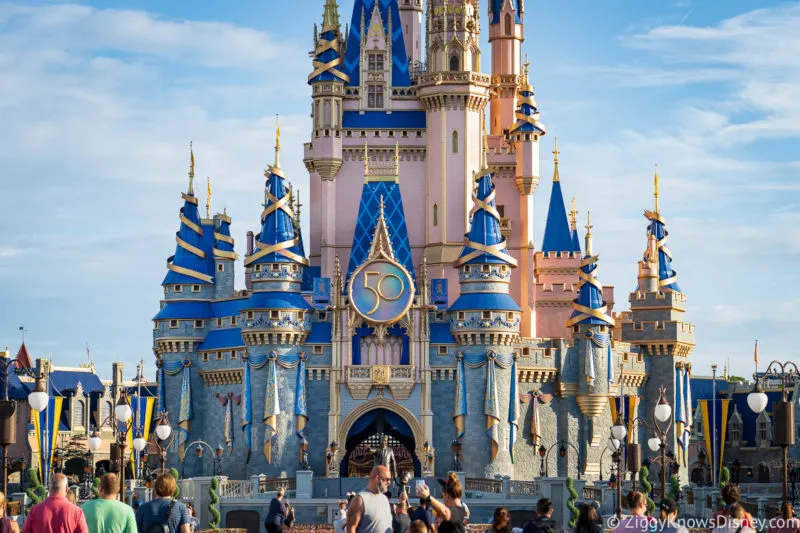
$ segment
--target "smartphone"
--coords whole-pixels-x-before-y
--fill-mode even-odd
[[[420,479],[416,480],[416,486],[417,488],[421,488],[425,487],[425,481]]]

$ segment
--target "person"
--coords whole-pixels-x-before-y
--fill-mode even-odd
[[[177,504],[173,497],[177,488],[177,481],[168,471],[159,475],[153,483],[153,495],[154,499],[141,505],[136,514],[136,522],[139,533],[162,533],[165,525],[169,533],[191,533],[191,522],[188,511],[185,505]]]
[[[421,520],[416,520],[411,523],[409,529],[409,533],[428,533],[428,528],[425,523]]]
[[[77,501],[75,493],[73,490],[68,489],[66,495],[68,501],[74,505],[77,505]]]
[[[435,512],[441,521],[437,528],[440,533],[466,533],[466,515],[461,501],[462,489],[459,479],[454,472],[450,472],[447,479],[437,479],[442,487],[443,502],[431,496],[429,487],[424,483],[418,484],[416,488],[417,496],[426,500],[426,502]]]
[[[346,508],[347,502],[341,499],[338,503],[338,510],[334,518],[333,524],[335,533],[344,533],[347,520],[347,510]]]
[[[740,491],[738,485],[733,483],[729,483],[722,488],[721,493],[722,498],[725,504],[725,507],[712,515],[712,523],[716,523],[718,516],[730,516],[730,510],[733,505],[739,504],[740,498]],[[742,508],[745,514],[743,526],[752,528],[755,523],[751,514]]]
[[[410,526],[410,519],[408,513],[408,505],[407,500],[401,500],[396,507],[396,512],[394,515],[392,523],[392,529],[393,533],[408,533]]]
[[[491,525],[491,530],[495,533],[511,533],[510,512],[504,507],[499,507],[494,510],[493,519]]]
[[[129,506],[117,500],[119,489],[119,479],[114,473],[104,474],[100,480],[99,489],[99,498],[87,501],[82,507],[88,527],[90,533],[137,533],[137,527],[134,512]]]
[[[427,530],[430,531],[433,520],[431,518],[426,500],[420,498],[419,502],[419,506],[414,509],[410,515],[410,520],[412,523],[416,521],[421,521]]]
[[[67,500],[67,479],[65,475],[59,473],[52,476],[49,483],[49,496],[42,502],[32,507],[23,527],[23,533],[89,533],[84,514],[81,509]]]
[[[537,501],[536,518],[528,522],[523,528],[523,533],[563,533],[563,529],[561,525],[551,517],[554,511],[554,506],[549,498],[542,498]]]
[[[287,514],[287,503],[283,499],[285,494],[285,490],[283,487],[279,487],[276,492],[276,496],[271,500],[266,518],[264,523],[267,533],[281,533]]]
[[[661,533],[689,533],[687,528],[680,526],[676,523],[678,514],[678,505],[672,498],[664,498],[659,505],[659,518],[662,525]]]
[[[797,519],[792,504],[787,502],[786,506],[788,513],[789,519],[783,519],[784,504],[781,505],[781,511],[778,517],[770,520],[768,526],[768,533],[800,533],[800,520]]]
[[[294,510],[287,498],[286,503],[286,508],[287,512],[286,517],[284,520],[284,528],[291,529],[295,520],[295,515]]]
[[[351,500],[348,510],[347,523],[345,533],[392,533],[392,518],[390,504],[385,494],[392,480],[390,469],[385,466],[379,464],[372,469],[367,485],[366,490],[359,493]]]
[[[374,461],[374,466],[384,466],[389,469],[392,479],[395,479],[397,475],[396,461],[392,450],[388,445],[388,436],[383,436],[381,440],[381,446],[377,449],[370,449],[371,452],[375,454]],[[387,492],[389,489],[387,486]]]
[[[574,533],[603,533],[603,529],[600,518],[595,507],[592,503],[587,503],[582,506],[575,526]]]
[[[634,491],[630,491],[627,496],[627,508],[632,516],[622,519],[616,528],[614,533],[640,533],[649,529],[655,520],[646,516],[647,506],[647,500],[644,494]]]
[[[726,507],[727,513],[718,516],[714,523],[715,525],[710,533],[755,533],[755,530],[748,525],[747,513],[739,503],[735,503]]]
[[[194,508],[191,503],[187,502],[185,505],[189,514],[190,520],[190,529],[192,533],[199,528],[199,520],[195,516]]]
[[[6,516],[6,499],[4,493],[0,492],[0,533],[19,533],[19,527],[16,521],[12,520]]]

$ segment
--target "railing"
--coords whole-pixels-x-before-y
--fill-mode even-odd
[[[360,381],[380,383],[387,379],[395,381],[404,381],[413,380],[415,376],[415,367],[412,365],[352,365],[347,367],[347,377],[348,381]]]
[[[489,85],[491,81],[491,77],[487,75],[473,72],[435,72],[437,73],[423,74],[418,77],[418,84],[428,84],[473,83]]]
[[[287,491],[292,491],[296,490],[296,478],[263,478],[259,479],[258,488],[259,493],[273,492],[282,487]]]
[[[500,223],[500,229],[502,235],[507,237],[511,234],[512,230],[512,222],[510,218],[501,218]]]
[[[465,489],[469,491],[475,491],[489,493],[502,493],[503,491],[502,480],[498,480],[482,478],[465,478]]]
[[[233,480],[222,480],[219,485],[218,494],[221,499],[252,498],[252,485],[249,481]]]
[[[508,492],[508,497],[513,498],[521,498],[532,497],[538,494],[538,484],[534,481],[509,481]]]
[[[602,501],[602,489],[591,486],[584,486],[583,493],[583,498],[588,500],[592,500],[600,502]]]

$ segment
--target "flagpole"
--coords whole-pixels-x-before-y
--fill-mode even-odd
[[[717,439],[716,412],[716,374],[717,366],[716,364],[712,364],[712,422],[713,433],[712,442],[712,486],[717,486],[717,470],[716,465],[718,457],[717,446],[718,446]]]

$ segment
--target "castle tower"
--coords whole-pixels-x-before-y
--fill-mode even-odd
[[[528,65],[526,61],[524,78],[519,91],[519,107],[516,113],[518,119],[510,131],[510,138],[515,158],[515,181],[519,195],[519,268],[519,299],[522,310],[521,336],[533,338],[537,336],[536,323],[533,307],[533,269],[534,193],[539,183],[539,138],[546,133],[544,127],[538,120],[539,114],[534,100],[533,89],[528,82]]]
[[[455,276],[449,267],[458,256],[464,236],[469,230],[469,215],[475,172],[481,168],[481,152],[479,140],[483,137],[484,110],[488,99],[489,77],[479,73],[480,66],[479,17],[474,0],[431,0],[428,4],[427,25],[428,73],[419,77],[417,94],[427,113],[426,166],[427,183],[426,206],[427,220],[425,256],[430,268]]]
[[[466,396],[474,398],[488,397],[485,407],[486,421],[471,417],[467,419],[466,430],[471,434],[488,433],[491,454],[488,459],[477,450],[464,449],[465,463],[486,465],[485,470],[469,474],[490,477],[497,474],[513,476],[514,469],[509,447],[503,444],[514,441],[510,439],[511,426],[506,422],[510,401],[518,401],[510,396],[516,367],[508,363],[516,356],[513,346],[519,341],[521,309],[509,294],[511,272],[518,262],[508,252],[505,239],[500,230],[500,217],[495,204],[495,187],[492,181],[493,174],[484,167],[473,195],[472,223],[470,232],[466,237],[462,252],[453,266],[459,269],[460,295],[450,308],[450,330],[467,360],[483,362],[480,369],[470,369],[469,372],[486,372],[486,379],[467,379]],[[488,424],[490,411],[495,423]],[[496,364],[497,357],[506,362]]]
[[[234,282],[234,273],[235,261],[239,258],[234,249],[234,240],[231,235],[230,230],[231,219],[225,210],[222,214],[217,214],[214,218],[215,226],[213,255],[214,255],[216,283],[214,297],[216,299],[230,297],[234,296],[235,289]]]
[[[422,19],[423,11],[422,0],[399,0],[399,9],[406,52],[412,70],[420,68],[423,57],[422,44]]]
[[[621,326],[621,341],[631,343],[644,356],[646,373],[650,376],[645,386],[646,403],[643,407],[645,413],[652,413],[659,398],[659,388],[663,385],[666,390],[666,398],[676,413],[675,400],[681,396],[676,390],[676,370],[684,370],[689,365],[689,357],[694,347],[694,325],[684,320],[686,297],[678,286],[676,273],[672,268],[672,255],[666,244],[667,240],[666,221],[659,209],[658,176],[657,171],[654,175],[654,207],[653,211],[645,210],[644,215],[649,221],[647,232],[647,246],[643,259],[639,262],[638,289],[629,295],[630,310]],[[667,449],[676,449],[678,436],[672,424],[667,437]],[[687,473],[682,470],[681,477]]]
[[[520,76],[521,48],[524,38],[523,23],[524,19],[523,0],[489,0],[489,40],[492,50],[492,88],[494,92],[490,103],[491,123],[490,131],[492,136],[500,136],[515,123],[515,99],[518,85],[522,83],[527,84],[527,80],[523,81]]]

